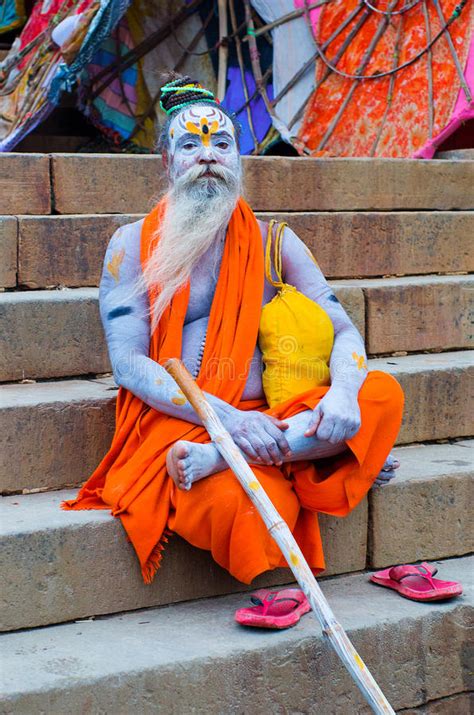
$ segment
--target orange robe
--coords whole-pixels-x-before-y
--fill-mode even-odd
[[[65,509],[110,509],[114,516],[119,517],[137,553],[145,582],[151,582],[160,564],[166,528],[172,530],[197,547],[210,550],[215,560],[239,580],[248,583],[262,571],[286,564],[258,514],[229,468],[196,483],[189,492],[178,491],[166,470],[166,452],[180,438],[201,443],[210,441],[204,427],[160,413],[121,386],[117,395],[115,433],[109,450],[74,500],[62,504]],[[359,432],[347,442],[349,450],[341,455],[316,462],[304,461],[288,463],[281,467],[252,465],[252,469],[294,534],[311,567],[317,572],[325,567],[316,511],[344,516],[360,502],[378,474],[397,436],[402,416],[403,394],[398,382],[389,375],[376,371],[369,373],[359,393],[362,423]],[[261,234],[255,215],[241,198],[229,223],[218,281],[211,308],[204,353],[197,382],[200,387],[242,410],[257,409],[284,418],[315,407],[329,388],[320,387],[297,396],[269,409],[264,400],[241,400],[258,335],[264,284],[264,260]],[[171,357],[181,357],[182,331],[189,298],[189,280],[184,289],[174,295],[150,341],[149,358],[161,363]],[[141,237],[141,261],[143,267],[154,247],[154,235],[165,208],[162,200],[145,219]],[[150,303],[156,299],[156,292],[150,291]]]

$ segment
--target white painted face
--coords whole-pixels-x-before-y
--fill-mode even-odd
[[[235,169],[239,156],[235,136],[235,130],[232,122],[227,115],[216,106],[204,105],[197,105],[182,110],[172,121],[169,128],[169,155],[172,172],[175,177],[180,176],[195,164],[206,162],[214,162],[222,165],[230,169]]]

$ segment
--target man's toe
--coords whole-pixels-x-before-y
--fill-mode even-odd
[[[189,456],[189,450],[188,445],[184,442],[179,442],[174,446],[175,455],[177,459],[184,459]]]

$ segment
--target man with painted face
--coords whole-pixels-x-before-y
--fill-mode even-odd
[[[320,511],[344,517],[364,496],[373,483],[381,485],[393,478],[398,463],[389,453],[399,429],[403,403],[402,390],[394,378],[378,371],[368,373],[363,341],[304,244],[288,226],[284,231],[281,250],[283,279],[322,307],[334,326],[334,341],[330,361],[331,385],[269,409],[262,386],[262,355],[259,348],[259,320],[262,309],[276,295],[276,287],[265,277],[264,254],[268,225],[257,219],[242,197],[242,174],[238,143],[238,126],[208,90],[187,78],[177,78],[163,86],[161,104],[168,116],[160,141],[169,184],[165,197],[145,219],[119,228],[107,247],[100,287],[100,309],[115,379],[119,387],[115,436],[109,451],[76,498],[66,508],[110,508],[121,520],[139,556],[145,581],[150,581],[160,563],[164,530],[174,531],[197,547],[210,550],[215,560],[246,584],[261,572],[285,564],[258,514],[201,425],[200,419],[161,364],[171,356],[182,358],[297,539],[315,574],[325,567],[316,514]]]

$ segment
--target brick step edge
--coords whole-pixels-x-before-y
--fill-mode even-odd
[[[469,210],[473,207],[472,194],[473,161],[432,160],[428,162],[408,159],[331,158],[317,159],[294,157],[243,157],[244,195],[254,210],[292,211],[319,210],[329,211],[346,210]],[[0,214],[50,214],[52,204],[59,214],[92,213],[146,213],[153,207],[154,199],[165,187],[165,174],[160,156],[85,154],[35,154],[8,153],[0,155]]]
[[[68,379],[20,384],[16,383],[0,385],[0,432],[2,444],[0,450],[0,491],[13,492],[64,488],[82,484],[95,468],[110,447],[114,431],[117,387],[112,377],[100,377],[88,379]],[[474,422],[467,395],[474,375],[474,351],[457,351],[452,352],[371,359],[368,363],[370,370],[380,370],[393,375],[401,384],[405,394],[405,405],[403,421],[397,440],[397,445],[473,436]],[[59,436],[61,440],[61,449],[57,449]]]
[[[117,612],[234,592],[247,588],[215,564],[208,552],[195,549],[177,537],[172,537],[165,547],[162,565],[152,585],[143,585],[134,549],[128,544],[119,520],[112,518],[107,510],[63,512],[60,508],[61,500],[75,496],[75,492],[51,492],[1,498],[1,572],[5,574],[3,589],[2,630],[45,625],[93,615]],[[468,494],[474,470],[471,457],[474,441],[466,441],[452,445],[430,445],[397,449],[393,451],[400,460],[399,476],[386,486],[369,492],[370,515],[368,520],[367,500],[363,500],[349,516],[343,519],[319,514],[327,570],[321,576],[364,570],[369,552],[371,567],[462,555],[474,550],[473,535],[470,527]],[[259,581],[269,585],[285,583],[293,577],[287,569],[280,569],[263,575]]]
[[[327,278],[341,278],[440,273],[458,273],[474,270],[474,260],[469,237],[474,231],[474,213],[467,211],[445,212],[441,211],[349,212],[331,212],[257,213],[257,217],[267,221],[271,218],[287,222],[310,249]],[[118,227],[142,219],[140,214],[77,214],[73,215],[33,216],[0,216],[0,231],[2,238],[0,249],[0,286],[9,287],[21,286],[33,289],[62,285],[73,287],[98,285],[107,244]]]
[[[34,712],[68,713],[74,715],[87,711],[131,713],[230,712],[278,712],[282,709],[306,713],[315,707],[326,715],[370,711],[359,692],[323,635],[313,613],[306,614],[295,627],[277,633],[242,628],[233,622],[234,609],[249,604],[244,596],[231,596],[99,619],[4,635],[3,640],[3,713],[19,715]],[[473,565],[473,558],[460,558],[437,564],[443,578],[462,581],[465,588],[465,595],[444,603],[417,603],[399,597],[395,592],[369,584],[366,573],[336,578],[323,584],[323,590],[337,617],[395,710],[421,707],[432,700],[450,697],[465,691],[467,679],[468,616],[472,608],[472,585],[466,577]]]
[[[402,352],[413,354],[423,350],[443,350],[468,349],[474,345],[469,319],[470,300],[474,289],[474,277],[467,275],[451,276],[429,276],[366,280],[330,281],[333,291],[365,340],[368,354],[372,356]],[[0,293],[0,380],[4,382],[25,379],[56,378],[77,375],[102,373],[110,370],[110,363],[99,311],[99,288],[75,288],[49,291],[25,291]]]

